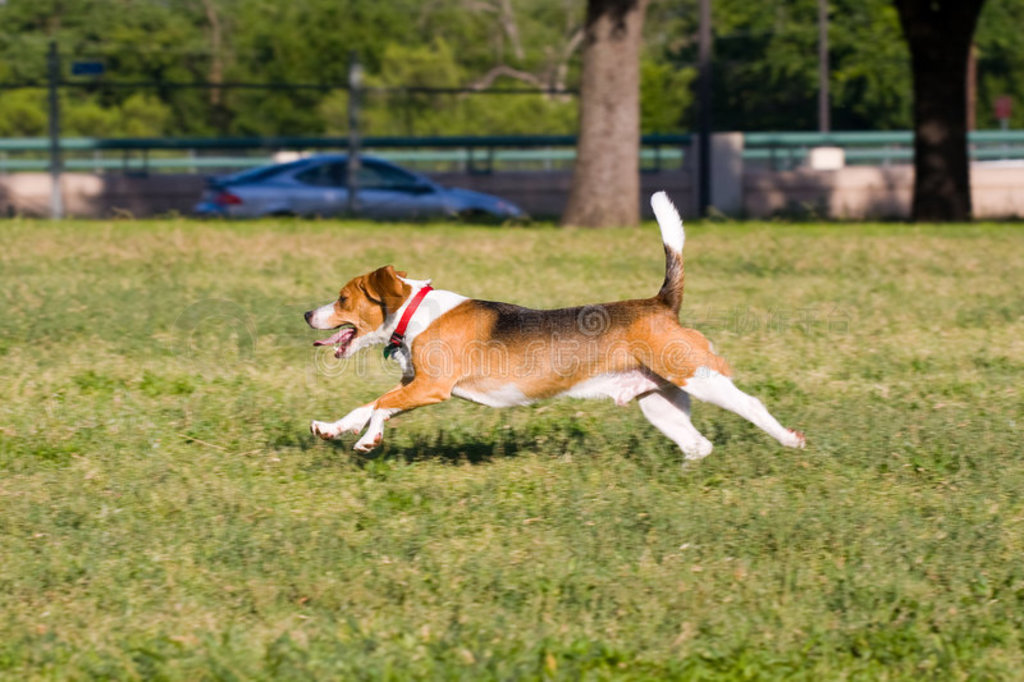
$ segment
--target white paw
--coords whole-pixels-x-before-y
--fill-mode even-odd
[[[683,449],[686,461],[697,461],[702,459],[709,455],[713,449],[712,443],[707,439],[702,436],[697,440]]]
[[[354,449],[356,452],[363,453],[367,453],[374,449],[382,441],[382,433],[378,433],[374,435],[367,433],[355,444]]]
[[[310,425],[310,432],[314,435],[326,440],[330,440],[335,438],[343,431],[337,427],[337,423],[330,423],[318,421],[312,421]]]
[[[788,447],[803,449],[806,445],[806,438],[803,432],[797,431],[789,428],[787,436],[782,442],[782,444]]]
[[[349,415],[336,422],[337,428],[339,433],[348,433],[357,434],[361,432],[369,420],[369,415],[355,414],[357,415]]]

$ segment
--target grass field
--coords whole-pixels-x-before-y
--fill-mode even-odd
[[[716,446],[708,460],[684,469],[680,451],[643,420],[636,406],[566,400],[499,412],[455,400],[392,420],[382,449],[369,458],[352,454],[353,438],[326,444],[307,434],[308,420],[336,418],[394,384],[398,369],[372,351],[344,364],[314,349],[300,313],[331,298],[346,278],[386,263],[467,295],[552,307],[653,294],[662,281],[663,257],[657,229],[590,231],[288,222],[206,224],[182,221],[54,224],[0,220],[0,679],[860,679],[1019,679],[1024,669],[1024,404],[1024,232],[1013,226],[912,227],[896,225],[689,224],[684,322],[703,330],[735,367],[738,385],[762,398],[782,423],[807,431],[807,450],[784,450],[750,424],[715,407],[696,404],[693,422]]]

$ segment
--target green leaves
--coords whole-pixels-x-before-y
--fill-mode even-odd
[[[554,3],[542,0],[440,0],[426,4],[412,0],[305,0],[299,4],[257,0],[85,0],[77,2],[10,0],[0,8],[0,82],[44,82],[47,43],[57,39],[67,73],[71,59],[99,59],[108,69],[93,87],[66,89],[63,102],[67,134],[96,136],[340,134],[347,132],[346,93],[338,90],[261,90],[149,87],[133,90],[105,86],[103,82],[231,82],[344,84],[352,51],[365,63],[368,84],[382,86],[574,88],[578,83],[583,0]],[[812,129],[816,126],[817,62],[817,0],[715,0],[714,11],[715,126],[721,130]],[[908,53],[891,0],[830,0],[830,48],[833,127],[839,129],[894,129],[910,127],[911,82]],[[397,94],[368,97],[363,120],[370,134],[572,133],[577,125],[577,98],[537,95],[498,96]],[[696,18],[695,0],[651,4],[647,16],[642,72],[642,124],[644,132],[672,132],[692,129]],[[978,68],[978,127],[996,127],[992,101],[1003,93],[1015,97],[1014,126],[1024,125],[1024,37],[1018,29],[1024,19],[1024,0],[988,0],[976,36]],[[45,135],[45,92],[34,90],[3,90],[0,99],[0,136]]]

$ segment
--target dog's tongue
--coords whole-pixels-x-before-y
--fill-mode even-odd
[[[314,341],[314,346],[336,345],[353,333],[352,327],[345,327],[336,332],[335,334],[328,338]]]

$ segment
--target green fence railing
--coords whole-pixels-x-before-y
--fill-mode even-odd
[[[348,137],[252,137],[238,138],[62,138],[63,167],[68,171],[141,173],[158,172],[213,173],[272,163],[279,152],[318,152],[345,151],[348,146]],[[364,152],[426,171],[457,170],[482,173],[506,170],[556,170],[570,168],[575,158],[576,137],[564,135],[541,136],[366,137],[360,141]],[[848,164],[887,164],[911,162],[913,138],[911,131],[845,132],[828,133],[796,132],[756,132],[744,134],[743,159],[750,163],[779,169],[794,168],[803,163],[812,148],[822,146],[843,147]],[[49,169],[49,142],[47,138],[0,138],[0,172],[43,171]],[[975,161],[1024,160],[1024,131],[976,131],[969,134],[970,155]],[[643,135],[640,157],[645,171],[678,168],[683,164],[692,139],[689,134]]]
[[[270,163],[278,152],[310,152],[345,151],[348,147],[348,137],[267,137],[259,138],[65,138],[60,141],[66,170],[141,172],[159,171],[196,172],[242,168]],[[360,140],[361,148],[367,153],[430,170],[458,169],[479,172],[525,167],[558,168],[570,166],[575,158],[576,136],[546,136],[367,137]],[[0,139],[0,172],[48,169],[49,140],[45,138]],[[647,167],[657,169],[666,164],[679,166],[690,135],[644,135],[642,156]]]

